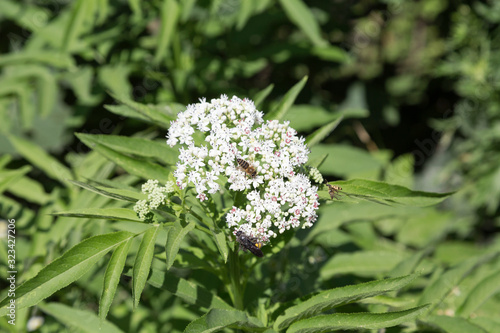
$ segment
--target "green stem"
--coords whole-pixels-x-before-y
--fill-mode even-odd
[[[238,244],[237,242],[235,248],[230,251],[229,262],[229,271],[231,283],[231,289],[230,293],[232,297],[233,304],[236,309],[242,310],[244,309],[243,302],[243,289],[241,285],[240,274],[240,270],[238,250]]]

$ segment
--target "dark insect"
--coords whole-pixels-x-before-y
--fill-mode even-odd
[[[325,178],[325,183],[328,187],[328,192],[332,200],[334,198],[338,200],[340,199],[337,197],[337,195],[342,189],[341,187],[334,185],[330,185]]]
[[[248,162],[242,159],[238,158],[237,157],[237,162],[239,166],[239,169],[243,171],[248,175],[253,178],[255,178],[257,174],[257,173],[256,169]]]
[[[257,238],[251,237],[245,234],[241,231],[237,231],[235,235],[236,235],[236,240],[240,245],[240,249],[242,249],[245,251],[249,251],[253,254],[258,257],[263,257],[263,252],[261,251],[262,243],[257,240]]]

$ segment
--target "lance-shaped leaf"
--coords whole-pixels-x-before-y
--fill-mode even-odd
[[[131,174],[138,176],[144,179],[157,179],[162,182],[168,181],[168,168],[146,161],[141,161],[118,152],[100,144],[91,141],[77,133],[76,136],[89,147],[103,155],[105,157],[121,167]]]
[[[457,333],[488,333],[487,331],[463,318],[457,317],[443,316],[439,316],[430,316],[426,318],[425,323],[433,327],[439,327],[440,331]]]
[[[286,332],[289,333],[299,333],[332,332],[340,330],[369,329],[373,330],[378,329],[395,326],[413,320],[426,310],[428,306],[422,306],[403,311],[384,313],[338,313],[310,318],[299,321],[291,325]]]
[[[104,283],[99,306],[99,316],[102,324],[106,317],[114,297],[125,263],[130,246],[132,242],[130,238],[129,240],[125,242],[120,245],[115,249],[107,267],[104,278]]]
[[[144,222],[138,218],[136,213],[133,210],[124,208],[83,208],[81,209],[75,209],[66,211],[58,212],[53,213],[52,215],[57,216],[73,217],[86,218],[104,219],[111,220],[121,220],[137,222]]]
[[[31,171],[31,167],[27,165],[27,166],[22,167],[15,170],[0,170],[0,193],[1,193],[13,183],[17,183],[17,181],[27,173]]]
[[[227,309],[234,309],[218,296],[212,293],[204,287],[184,279],[175,276],[167,272],[153,268],[148,283],[157,288],[160,288],[166,290],[190,304],[193,304],[199,307],[208,309],[212,308]]]
[[[261,107],[263,102],[272,91],[274,87],[274,84],[270,84],[264,89],[255,94],[254,99],[254,103],[257,108]]]
[[[100,322],[94,312],[85,310],[76,309],[60,303],[53,303],[43,304],[43,303],[38,306],[45,313],[55,318],[62,323],[68,326],[76,329],[80,332],[84,332],[93,333],[97,332],[116,333],[124,332],[108,320]]]
[[[212,234],[213,234],[216,245],[223,258],[225,264],[227,262],[228,254],[227,238],[225,233],[220,230],[216,231],[212,230]]]
[[[444,273],[425,289],[420,298],[419,304],[433,303],[433,307],[436,307],[452,289],[478,266],[498,256],[500,252],[493,251],[480,256],[471,258],[461,263],[456,265],[452,268]]]
[[[177,23],[179,16],[179,5],[176,0],[165,0],[161,8],[161,27],[157,44],[154,60],[155,63],[159,63],[167,54],[168,49],[172,38],[175,32],[175,27]]]
[[[174,262],[176,256],[179,250],[181,243],[188,232],[189,232],[195,228],[195,222],[189,222],[184,228],[181,224],[180,221],[176,221],[173,226],[169,227],[166,245],[166,269],[170,269]]]
[[[36,276],[19,286],[16,291],[16,306],[18,310],[27,307],[34,305],[51,295],[58,290],[68,285],[76,280],[86,273],[110,250],[135,236],[135,234],[123,231],[113,233],[100,235],[87,239],[73,247],[60,257],[52,262],[41,270]],[[0,317],[8,313],[9,298],[5,298],[0,304]]]
[[[302,30],[302,31],[315,46],[324,47],[328,45],[328,42],[322,37],[320,28],[319,24],[314,17],[308,6],[300,0],[280,0],[281,5],[289,19]]]
[[[142,138],[114,135],[94,135],[79,133],[79,138],[84,138],[86,143],[97,143],[107,147],[120,153],[129,154],[140,156],[147,158],[153,158],[158,159],[168,164],[175,164],[177,161],[179,153],[177,149],[173,149],[166,145],[164,140],[161,142]]]
[[[354,285],[336,288],[322,292],[300,303],[285,310],[285,312],[276,319],[274,327],[277,331],[285,328],[295,321],[313,316],[338,306],[364,299],[392,291],[398,290],[412,282],[418,276],[415,274],[402,277],[388,279],[375,281]]]
[[[459,307],[457,311],[457,315],[468,317],[488,299],[496,294],[500,291],[500,270],[499,270],[481,280],[470,292],[463,304]]]
[[[18,137],[8,136],[9,140],[19,153],[29,161],[33,165],[40,169],[48,176],[63,183],[67,179],[72,179],[73,176],[70,170],[56,159],[39,146],[36,145],[32,142]]]
[[[95,186],[85,183],[77,181],[69,181],[73,184],[88,190],[110,198],[124,201],[133,202],[144,199],[147,199],[147,196],[139,192],[123,189],[118,189],[109,187]]]
[[[249,316],[245,312],[237,310],[215,309],[211,309],[208,313],[193,321],[185,328],[184,333],[197,333],[218,332],[224,328],[239,329],[252,332],[262,332],[267,329],[257,318]]]
[[[338,181],[330,183],[342,187],[342,192],[343,192],[350,196],[354,196],[367,199],[367,200],[378,201],[388,204],[400,204],[421,207],[438,204],[455,192],[442,193],[438,193],[418,191],[413,191],[405,187],[397,185],[393,185],[382,182],[360,179],[353,179],[346,181]]]
[[[140,296],[145,285],[149,274],[152,260],[153,259],[155,243],[157,237],[160,229],[159,224],[150,228],[145,232],[143,237],[137,254],[135,260],[133,270],[133,287],[134,309],[138,305]]]
[[[305,143],[309,146],[307,147],[311,147],[319,143],[329,135],[338,125],[342,120],[343,118],[341,115],[339,118],[321,127],[307,137]]]
[[[285,95],[277,106],[267,114],[265,115],[264,120],[282,120],[285,116],[287,112],[294,103],[296,98],[300,92],[303,88],[306,82],[308,77],[306,76],[291,88]]]
[[[170,127],[170,121],[175,120],[175,115],[173,112],[169,113],[169,108],[159,106],[142,104],[129,99],[123,96],[118,96],[114,94],[111,94],[112,97],[121,103],[129,107],[141,115],[149,119],[154,123],[159,126],[166,129]],[[178,106],[174,105],[176,108]]]

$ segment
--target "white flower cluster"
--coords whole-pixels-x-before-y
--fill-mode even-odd
[[[158,208],[160,205],[165,204],[168,198],[168,194],[174,192],[174,188],[175,184],[170,181],[165,184],[165,186],[161,187],[159,185],[159,180],[149,180],[142,185],[142,193],[147,195],[147,200],[138,200],[134,207],[134,210],[138,215],[140,219],[145,220],[151,217],[151,211]]]
[[[184,188],[189,184],[194,185],[199,201],[207,200],[207,195],[220,191],[221,180],[229,183],[229,189],[246,193],[246,207],[233,207],[227,216],[227,225],[235,231],[239,230],[264,242],[277,235],[274,229],[281,233],[291,228],[310,227],[317,218],[316,211],[319,205],[317,191],[306,176],[298,173],[299,168],[307,162],[309,152],[302,138],[297,136],[295,130],[289,126],[289,122],[263,121],[263,113],[257,110],[251,100],[234,97],[230,99],[223,95],[218,99],[214,99],[208,102],[203,98],[199,103],[188,106],[186,111],[179,113],[177,120],[172,122],[167,137],[167,144],[173,146],[178,143],[182,145],[174,176],[179,187]],[[246,170],[238,165],[238,158],[248,163]],[[252,176],[248,168],[255,168],[256,175]]]

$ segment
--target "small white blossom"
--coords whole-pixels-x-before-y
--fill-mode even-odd
[[[251,100],[222,95],[219,99],[214,99],[209,102],[201,98],[200,103],[189,105],[185,111],[178,114],[178,118],[172,122],[167,137],[167,143],[171,146],[181,143],[179,158],[174,175],[177,185],[182,189],[192,183],[200,201],[208,200],[208,196],[221,190],[218,181],[228,182],[230,191],[245,192],[247,201],[244,207],[233,207],[227,215],[226,220],[228,227],[233,228],[235,232],[239,230],[264,242],[291,228],[306,227],[311,226],[317,218],[316,211],[319,205],[317,191],[306,176],[298,173],[301,167],[307,162],[309,151],[302,137],[298,137],[296,131],[286,122],[281,123],[276,120],[264,122],[262,112],[258,111]],[[251,177],[239,168],[237,159],[245,159],[256,171],[256,177]],[[202,133],[201,143],[198,135],[192,135],[196,132]]]
[[[142,193],[147,195],[147,199],[137,201],[134,207],[134,211],[138,214],[139,218],[143,220],[147,219],[150,215],[151,211],[166,203],[168,198],[168,194],[174,192],[174,188],[175,184],[170,181],[165,184],[166,185],[160,188],[158,180],[149,180],[142,185]]]

